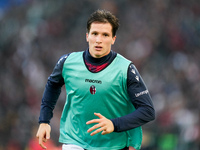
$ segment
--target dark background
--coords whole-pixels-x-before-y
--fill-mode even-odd
[[[156,120],[143,126],[144,135],[143,139],[142,150],[199,150],[200,136],[200,26],[200,0],[88,0],[0,0],[0,150],[35,150],[39,149],[35,137],[38,126],[38,121],[41,99],[47,79],[61,55],[74,51],[80,51],[85,50],[88,46],[86,40],[86,22],[90,14],[97,9],[108,9],[120,19],[120,28],[117,34],[117,39],[115,44],[112,49],[128,58],[135,64],[143,78],[151,94],[156,111]],[[60,96],[54,112],[54,117],[51,122],[52,129],[51,136],[52,140],[48,142],[49,148],[54,150],[62,145],[58,144],[59,130],[59,122],[61,113],[65,100],[65,91],[63,87],[63,91]]]

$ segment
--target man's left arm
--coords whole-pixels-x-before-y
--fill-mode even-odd
[[[111,119],[112,123],[113,121],[114,128],[114,132],[118,132],[125,131],[141,126],[155,119],[155,112],[151,97],[147,88],[142,78],[134,65],[134,64],[131,63],[128,69],[127,82],[127,87],[128,93],[132,103],[136,109],[136,110],[129,114],[118,118]]]

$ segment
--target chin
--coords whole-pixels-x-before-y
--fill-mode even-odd
[[[94,55],[94,58],[101,58],[103,56],[99,55]]]
[[[103,54],[98,52],[96,52],[95,54],[94,52],[94,57],[98,57],[96,58],[102,57]]]

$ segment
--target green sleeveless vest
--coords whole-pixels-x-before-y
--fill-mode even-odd
[[[87,121],[97,118],[94,114],[94,112],[99,113],[109,119],[120,117],[130,113],[134,111],[135,109],[129,99],[127,92],[127,71],[130,61],[126,59],[122,56],[118,54],[111,64],[101,71],[97,73],[92,73],[87,69],[83,59],[83,52],[74,52],[69,55],[64,64],[63,67],[62,75],[64,79],[67,96],[66,102],[62,114],[60,124],[60,135],[59,142],[69,144],[74,144],[86,149],[91,150],[117,150],[125,147],[126,146],[132,146],[137,149],[139,149],[141,145],[142,137],[142,131],[141,127],[136,128],[128,131],[122,132],[113,132],[109,134],[103,135],[99,133],[91,137],[87,130],[95,124],[86,125]]]

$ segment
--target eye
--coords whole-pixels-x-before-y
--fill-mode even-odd
[[[106,36],[104,37],[106,37],[110,36],[106,33],[102,35]]]
[[[97,35],[98,33],[97,32],[93,32],[92,35]]]

